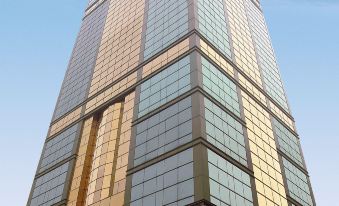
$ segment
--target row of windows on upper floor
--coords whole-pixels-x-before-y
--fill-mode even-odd
[[[144,59],[146,60],[183,36],[189,31],[189,21],[188,15],[189,6],[188,2],[184,0],[177,1],[151,0],[148,6],[148,17],[146,22]],[[281,82],[269,38],[266,34],[267,30],[266,26],[261,22],[263,18],[261,13],[253,4],[251,0],[238,0],[247,7],[248,17],[244,21],[256,37],[260,35],[261,39],[255,38],[253,43],[257,50],[259,58],[263,57],[262,53],[270,59],[268,60],[262,59],[258,62],[261,66],[263,70],[263,78],[268,94],[282,106],[287,112],[288,109]],[[236,39],[234,31],[228,29],[230,23],[226,17],[226,13],[232,11],[232,8],[227,9],[223,2],[219,0],[213,3],[209,0],[200,0],[197,2],[198,14],[198,30],[223,54],[228,58],[232,59],[231,41]],[[56,107],[56,111],[54,119],[60,117],[81,103],[86,97],[83,96],[87,90],[88,84],[82,82],[88,79],[88,75],[92,72],[78,72],[79,76],[73,76],[77,73],[71,72],[72,78],[66,76],[63,90],[60,97],[60,101]],[[95,53],[97,53],[91,50],[97,46],[82,41],[92,37],[85,37],[89,35],[100,41],[102,29],[106,21],[100,20],[99,16],[106,18],[104,14],[107,13],[108,3],[102,5],[87,17],[84,21],[90,21],[93,26],[85,27],[78,37],[78,42],[75,47],[75,51],[81,51],[81,57],[90,61],[95,61]],[[85,71],[85,68],[92,70],[91,64],[84,64],[80,61],[76,62],[74,71],[79,68]],[[232,18],[237,19],[241,19],[243,14],[232,13]],[[120,40],[114,36],[116,42]],[[72,59],[78,55],[73,54]],[[91,21],[93,18],[95,18],[95,21]],[[247,75],[252,78],[250,74]]]

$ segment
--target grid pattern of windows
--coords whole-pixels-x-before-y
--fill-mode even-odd
[[[189,149],[166,159],[136,173],[132,177],[131,206],[160,206],[164,205],[173,206],[183,206],[192,203],[194,200],[194,196],[193,161],[193,149]]]
[[[267,107],[267,103],[266,96],[260,91],[249,81],[242,75],[239,73],[238,72],[239,82],[247,91],[251,92],[251,94],[255,96],[257,100],[258,100],[264,105]]]
[[[88,4],[87,5],[89,6],[96,1],[98,0],[88,0]]]
[[[262,83],[259,68],[257,63],[255,50],[253,45],[250,28],[249,27],[247,18],[246,13],[246,9],[243,0],[227,0],[226,3],[227,13],[229,21],[230,28],[232,40],[232,44],[234,49],[235,62],[243,72],[261,87],[262,87]]]
[[[136,146],[135,150],[134,165],[137,165],[156,157],[175,148],[188,142],[192,139],[192,121],[191,102],[191,98],[189,97],[171,106],[137,125]]]
[[[303,161],[299,145],[299,141],[295,135],[293,134],[288,130],[279,122],[274,118],[273,119],[273,123],[280,148],[283,152],[296,162],[296,163],[302,167],[303,167]]]
[[[155,109],[182,94],[186,92],[190,89],[190,56],[188,56],[175,63],[146,81],[141,85],[140,101],[139,106],[139,110],[138,117],[140,117]]]
[[[209,62],[204,58],[201,59],[202,64],[203,82],[203,86],[204,90],[208,92],[209,94],[223,105],[228,109],[238,116],[240,116],[240,109],[239,102],[237,94],[237,89],[235,84],[221,72],[216,68]]]
[[[178,39],[184,35],[188,32],[188,4],[187,0],[150,0],[149,3],[147,24],[144,57],[145,60],[152,56]]]
[[[136,71],[108,88],[105,90],[101,92],[94,98],[87,102],[86,107],[85,114],[87,114],[97,108],[106,103],[113,98],[125,91],[137,82],[137,71]]]
[[[112,83],[123,75],[135,68],[139,64],[143,21],[144,18],[145,0],[114,0],[116,1],[111,1],[102,38],[93,75],[89,95],[92,96]]]
[[[90,205],[97,202],[109,197],[109,193],[114,172],[113,169],[114,160],[117,148],[116,145],[118,141],[119,127],[119,123],[121,119],[121,115],[122,103],[116,103],[104,111],[100,123],[97,135],[94,151],[88,188],[86,201],[86,205]]]
[[[59,132],[74,122],[80,118],[81,114],[81,112],[82,108],[80,106],[79,108],[66,115],[66,116],[54,123],[50,128],[49,137],[50,137]]]
[[[199,40],[200,48],[201,50],[220,67],[231,76],[234,77],[234,68],[221,56],[211,47],[205,42],[201,39]]]
[[[130,150],[129,151],[131,136],[131,126],[132,122],[134,105],[135,94],[134,92],[125,97],[123,106],[123,110],[121,126],[119,137],[119,142],[118,146],[116,159],[114,167],[114,184],[110,187],[113,187],[113,191],[111,199],[111,202],[114,202],[114,206],[124,206],[124,200],[126,185],[126,177],[128,161],[129,154]]]
[[[251,0],[243,0],[246,2],[246,6],[248,15],[249,24],[252,31],[253,39],[256,49],[258,56],[258,62],[262,70],[263,78],[267,93],[283,107],[287,111],[289,111],[288,106],[283,88],[283,85],[280,76],[278,67],[276,62],[274,52],[270,40],[264,17],[262,13],[254,4]]]
[[[206,130],[207,140],[215,146],[220,149],[233,158],[243,164],[247,165],[246,151],[243,130],[242,125],[238,122],[231,116],[225,112],[216,105],[206,98],[205,99],[205,108]]]
[[[58,101],[53,118],[54,120],[60,117],[78,105],[85,100],[88,87],[92,73],[93,68],[95,63],[96,57],[105,23],[105,19],[107,14],[108,6],[108,0],[83,20],[79,35],[76,42],[69,65],[60,93]]]
[[[61,166],[40,177],[36,179],[35,186],[33,191],[32,198],[30,205],[31,206],[39,206],[41,205],[46,206],[50,206],[62,200],[62,195],[64,191],[64,183],[65,183],[69,165],[69,161]]]
[[[87,184],[89,177],[90,172],[89,169],[91,166],[92,154],[92,150],[90,149],[95,142],[96,129],[97,125],[96,121],[93,120],[93,117],[85,120],[83,125],[79,148],[78,151],[75,166],[73,177],[71,183],[70,191],[68,199],[67,206],[71,206],[84,205],[87,187]]]
[[[49,141],[47,142],[43,153],[39,171],[40,172],[71,156],[74,143],[75,140],[78,127],[78,124],[77,124],[66,130]]]
[[[287,125],[288,125],[290,129],[294,131],[295,130],[294,125],[294,123],[282,110],[269,100],[270,110],[281,120]]]
[[[313,206],[313,203],[309,186],[308,185],[308,179],[306,175],[291,163],[287,160],[284,158],[282,158],[286,176],[288,188],[290,196],[304,206]]]
[[[156,71],[162,67],[166,65],[173,60],[178,57],[182,54],[189,50],[189,38],[186,39],[178,44],[177,44],[148,63],[142,68],[142,78],[144,78]]]
[[[256,186],[259,205],[269,205],[288,206],[286,196],[277,150],[273,133],[270,117],[267,111],[263,108],[244,92],[241,92],[248,137],[252,160]]]
[[[253,206],[252,190],[251,189],[250,176],[246,173],[241,170],[212,151],[208,150],[208,162],[209,178],[210,188],[211,202],[218,206]]]
[[[223,2],[223,0],[198,0],[198,17],[199,25],[198,23],[199,30],[208,40],[226,56],[230,58],[232,57],[231,53],[228,33]]]

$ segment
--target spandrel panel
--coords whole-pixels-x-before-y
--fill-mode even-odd
[[[146,60],[171,44],[187,33],[188,33],[188,0],[150,0],[149,2],[147,24],[144,55],[144,60]]]
[[[92,72],[96,59],[97,53],[101,39],[107,13],[108,9],[108,5],[109,1],[107,1],[102,4],[84,19],[75,45],[69,65],[60,93],[57,105],[56,106],[53,119],[54,120],[60,117],[81,103],[87,98],[86,94],[91,78]]]
[[[134,161],[134,166],[141,164],[160,155],[172,150],[192,140],[192,118],[191,97],[189,97],[167,108],[159,113],[140,123],[136,127],[137,132],[136,137],[136,143]]]
[[[215,153],[208,149],[208,166],[209,176],[210,190],[211,202],[218,206],[232,205],[233,206],[253,206],[253,200],[250,180],[250,176],[246,173],[237,167]]]
[[[71,156],[77,132],[78,126],[78,124],[77,124],[66,130],[60,134],[54,137],[46,143],[45,149],[44,149],[40,166],[39,172],[43,172],[42,171]]]
[[[188,204],[194,202],[194,190],[193,167],[193,149],[189,149],[184,151],[148,167],[137,172],[132,175],[131,204],[131,206],[153,206],[172,205],[183,206]]]

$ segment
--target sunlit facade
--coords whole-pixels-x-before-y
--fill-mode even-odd
[[[84,14],[82,25],[75,44],[43,149],[28,201],[27,206],[173,206],[195,205],[240,206],[316,206],[299,139],[284,90],[262,10],[258,0],[90,0]]]

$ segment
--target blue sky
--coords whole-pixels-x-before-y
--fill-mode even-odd
[[[86,0],[32,1],[0,0],[2,10],[0,14],[0,118],[1,143],[0,156],[1,169],[0,174],[0,197],[2,205],[18,206],[25,205],[57,97],[75,39],[80,26],[82,14]],[[262,0],[263,6],[271,34],[287,93],[302,141],[303,149],[318,205],[325,206],[336,204],[339,191],[339,179],[337,174],[339,170],[339,156],[337,152],[339,145],[339,136],[337,130],[339,126],[339,50],[339,1],[323,0]]]

